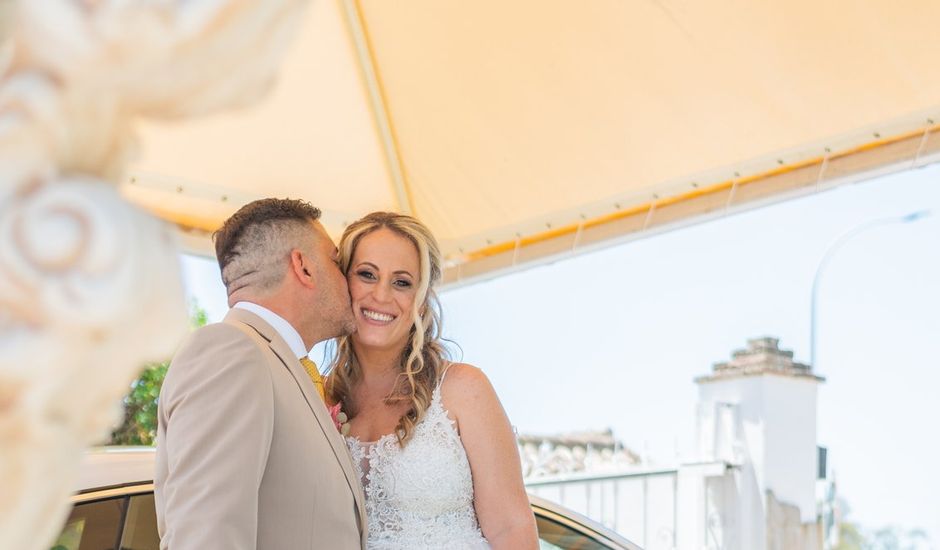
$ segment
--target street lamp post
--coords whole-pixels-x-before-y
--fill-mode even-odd
[[[819,286],[822,273],[834,254],[849,240],[863,232],[876,227],[897,223],[911,223],[931,215],[929,210],[915,212],[902,216],[880,218],[861,223],[846,232],[832,242],[823,255],[817,267],[813,281],[811,299],[810,328],[810,366],[815,369],[816,363],[817,331],[817,305]]]

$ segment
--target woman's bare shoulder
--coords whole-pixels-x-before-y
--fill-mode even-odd
[[[473,365],[466,363],[450,363],[446,368],[442,385],[442,391],[447,391],[448,388],[454,387],[463,390],[471,389],[476,386],[489,386],[489,380],[483,371],[479,368]]]
[[[441,397],[452,411],[458,414],[462,408],[471,408],[484,401],[488,401],[495,398],[495,391],[489,379],[481,369],[473,365],[465,363],[452,363],[447,368],[441,388]]]

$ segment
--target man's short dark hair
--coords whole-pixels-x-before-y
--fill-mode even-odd
[[[322,211],[303,200],[267,198],[248,203],[225,221],[221,228],[213,234],[217,259],[223,275],[223,281],[227,287],[233,277],[226,277],[226,268],[242,254],[255,252],[251,249],[262,244],[261,242],[243,242],[259,240],[257,234],[276,232],[279,226],[295,225],[298,223],[307,224],[320,218]],[[239,278],[245,273],[232,274]]]

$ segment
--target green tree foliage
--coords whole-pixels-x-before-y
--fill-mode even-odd
[[[932,548],[925,531],[918,529],[907,530],[896,526],[889,526],[871,531],[864,530],[856,524],[851,522],[844,522],[839,526],[840,538],[839,543],[833,550],[927,550]]]
[[[932,547],[925,532],[921,529],[908,530],[895,526],[888,526],[876,530],[870,534],[868,544],[863,548],[866,550],[926,550]]]
[[[110,445],[154,445],[156,436],[158,396],[169,365],[169,358],[165,361],[146,365],[140,376],[131,384],[130,391],[124,399],[124,419],[121,425],[111,433]],[[193,329],[203,326],[207,323],[207,314],[204,310],[194,305],[191,309],[190,324]]]
[[[894,525],[890,525],[875,529],[868,529],[849,519],[851,508],[845,500],[840,498],[837,506],[841,510],[843,519],[839,525],[839,541],[833,550],[934,550],[929,538],[923,528],[907,529]]]
[[[867,542],[858,525],[850,522],[844,522],[839,525],[839,543],[833,550],[865,550],[867,547]]]

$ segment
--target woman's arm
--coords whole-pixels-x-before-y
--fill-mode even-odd
[[[442,399],[445,406],[457,422],[460,436],[469,460],[473,481],[475,509],[484,535],[494,549],[530,550],[538,548],[536,525],[523,484],[521,465],[516,440],[509,421],[488,378],[478,368],[465,364],[454,364],[448,370],[442,390]]]

